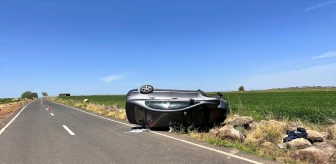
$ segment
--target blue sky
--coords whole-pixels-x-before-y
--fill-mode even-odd
[[[328,0],[282,0],[276,1],[262,0],[246,1],[172,0],[167,1],[147,0],[125,0],[121,1],[105,0],[2,0],[0,6],[0,97],[17,97],[28,90],[40,93],[45,91],[54,96],[61,92],[69,92],[74,95],[91,94],[125,94],[129,89],[137,88],[144,84],[150,84],[158,88],[191,89],[202,89],[206,91],[224,91],[237,90],[240,85],[244,85],[246,90],[309,85],[336,85],[336,1]]]

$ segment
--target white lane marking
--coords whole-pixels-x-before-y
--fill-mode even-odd
[[[0,130],[0,135],[4,132],[7,127],[8,129],[8,127],[18,116],[30,103],[27,104],[27,105],[23,107],[19,113],[17,113],[15,117],[4,127]]]
[[[52,114],[51,112],[50,115],[54,116],[53,112]]]
[[[150,131],[151,132],[158,135],[172,139],[189,144],[195,146],[212,151],[232,157],[245,161],[256,164],[262,164],[262,163],[245,158],[240,156],[229,153],[223,151],[208,147],[198,144],[181,139],[176,138],[171,136],[166,135],[158,132]],[[54,103],[65,106],[66,107],[74,109],[84,113],[86,113],[90,115],[94,116],[107,120],[121,124],[128,126],[134,127],[134,125],[129,124],[118,121],[117,121],[107,118],[90,113],[73,107],[58,103],[54,102],[52,103]]]
[[[62,125],[66,131],[69,131],[67,132],[71,135],[75,135],[66,125]]]

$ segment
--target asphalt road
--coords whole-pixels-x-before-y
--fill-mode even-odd
[[[137,164],[168,164],[186,163],[199,164],[203,163],[212,164],[224,164],[263,163],[274,163],[274,162],[226,148],[221,148],[188,138],[166,132],[154,132],[130,133],[133,126],[124,121],[114,121],[115,119],[95,115],[51,102],[43,100],[46,107],[42,106],[39,98],[25,107],[19,114],[0,135],[0,164],[7,164],[18,163],[46,164],[50,163],[54,164],[58,163],[67,164],[84,164],[88,163],[93,164],[101,163],[130,164],[136,163]],[[50,111],[45,108],[50,105]]]

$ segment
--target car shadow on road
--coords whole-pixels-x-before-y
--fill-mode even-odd
[[[204,132],[206,133],[210,131],[210,128],[208,127],[204,127],[200,128],[200,127],[198,128],[194,128],[193,130],[198,132],[200,133],[204,133]],[[155,131],[162,131],[167,132],[171,130],[169,127],[163,127],[159,128],[151,128],[148,130]],[[132,130],[141,129],[146,129],[146,127],[140,126],[135,126],[131,128]],[[188,129],[183,129],[186,133],[187,131],[188,133]],[[181,129],[174,129],[179,131],[182,130],[182,129]]]
[[[155,131],[167,131],[171,130],[167,127],[168,128],[150,128],[150,130]],[[136,126],[131,128],[132,130],[137,129],[146,129],[146,127],[140,126]]]

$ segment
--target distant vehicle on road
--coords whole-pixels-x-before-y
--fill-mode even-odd
[[[213,97],[208,96],[205,92],[199,89],[197,90],[185,90],[163,89],[155,89],[150,85],[145,85],[138,89],[133,89],[128,92],[126,96],[126,103],[125,107],[128,121],[133,124],[141,125],[141,126],[149,128],[161,128],[172,127],[175,123],[193,128],[196,127],[207,127],[222,123],[226,118],[229,112],[230,112],[228,103],[219,92]]]

